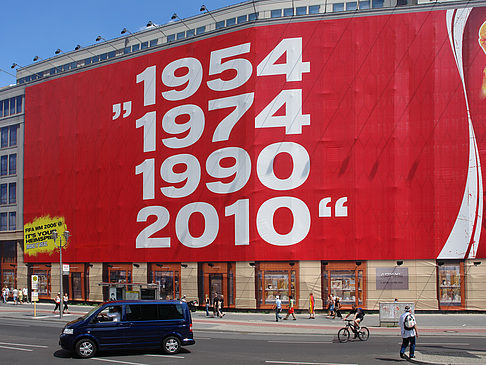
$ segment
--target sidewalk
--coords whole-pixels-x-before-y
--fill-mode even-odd
[[[462,349],[452,348],[446,344],[438,350],[432,351],[421,343],[430,342],[434,336],[449,336],[451,344],[460,341],[460,336],[486,337],[486,314],[423,314],[416,314],[420,336],[416,352],[417,358],[408,361],[417,364],[486,364],[486,351],[470,351],[466,348]],[[297,320],[290,320],[275,322],[275,313],[255,313],[227,312],[223,318],[213,318],[211,312],[208,318],[203,310],[192,313],[194,331],[236,332],[243,333],[267,333],[292,334],[297,336],[314,335],[329,336],[331,341],[335,342],[338,330],[344,326],[345,322],[341,320],[328,318],[322,313],[316,313],[316,319],[308,319],[308,314],[296,314]],[[36,304],[36,313],[34,317],[34,304],[15,305],[9,303],[0,305],[0,319],[16,319],[58,322],[60,326],[83,315],[94,307],[85,305],[69,305],[70,314],[64,314],[62,320],[58,312],[52,313],[55,304],[42,303]],[[366,314],[363,325],[369,328],[371,337],[383,336],[396,337],[398,345],[401,341],[399,328],[395,327],[379,327],[379,314]]]

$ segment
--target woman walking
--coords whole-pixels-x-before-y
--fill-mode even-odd
[[[294,300],[292,296],[289,296],[289,307],[288,312],[284,320],[287,320],[290,315],[292,315],[294,321],[296,318],[294,314]]]

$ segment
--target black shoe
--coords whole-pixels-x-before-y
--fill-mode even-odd
[[[404,353],[400,352],[400,356],[401,358],[405,358]]]
[[[410,355],[409,358],[415,358],[415,356],[414,355]]]

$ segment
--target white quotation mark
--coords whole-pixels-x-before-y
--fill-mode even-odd
[[[131,113],[132,102],[130,101],[128,101],[123,103],[123,109],[124,113],[123,114],[123,118],[124,118],[128,117]],[[113,105],[113,115],[112,119],[115,120],[120,117],[121,113],[121,103],[118,103]]]
[[[322,199],[319,203],[319,217],[332,217],[332,207],[328,205],[333,201],[330,197],[327,197]],[[348,208],[344,205],[347,201],[347,197],[341,197],[336,201],[335,206],[335,217],[348,217]]]

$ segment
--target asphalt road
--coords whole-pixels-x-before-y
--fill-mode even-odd
[[[0,364],[26,364],[45,365],[66,364],[76,362],[87,364],[103,363],[132,365],[175,364],[209,364],[214,365],[225,364],[286,364],[316,365],[325,364],[392,364],[398,362],[407,363],[398,356],[401,339],[395,335],[371,335],[369,341],[363,342],[357,340],[345,344],[337,343],[334,335],[304,334],[279,334],[277,329],[274,334],[207,330],[195,330],[196,345],[186,347],[179,355],[168,356],[156,351],[146,352],[102,353],[92,359],[85,360],[76,358],[59,347],[58,340],[63,323],[56,322],[1,318],[0,323]],[[460,353],[465,363],[483,363],[486,353],[483,336],[424,336],[419,337],[417,351],[422,353],[449,352],[456,354]]]

